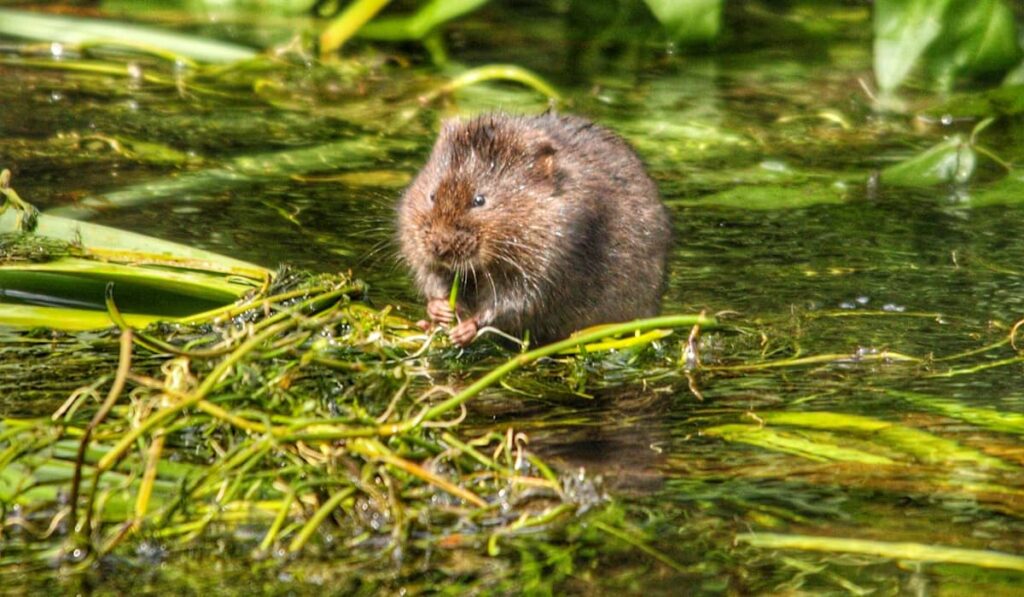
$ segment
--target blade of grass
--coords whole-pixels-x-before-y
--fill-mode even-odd
[[[917,460],[928,463],[969,462],[980,467],[1006,469],[1012,467],[1007,463],[976,450],[963,446],[957,442],[943,438],[922,430],[865,416],[831,412],[816,411],[812,412],[759,412],[758,416],[768,424],[834,431],[849,431],[862,434],[868,434],[872,441],[914,456]]]
[[[642,551],[663,564],[676,571],[681,573],[686,572],[686,568],[659,550],[652,547],[640,539],[629,534],[624,531],[610,526],[600,521],[594,523],[595,527],[612,536]]]
[[[911,402],[915,405],[939,412],[943,415],[996,431],[1024,436],[1024,414],[1013,412],[1006,412],[988,408],[970,406],[957,400],[913,392],[893,390],[884,390],[885,394]]]
[[[470,69],[460,74],[447,83],[422,97],[422,102],[430,102],[442,95],[450,94],[462,88],[493,80],[518,82],[556,101],[561,101],[562,97],[555,87],[533,72],[515,65],[493,64]]]
[[[102,329],[112,326],[108,313],[101,311],[71,309],[0,303],[0,320],[6,326],[25,329],[38,328],[48,328],[66,331],[81,331]],[[163,316],[140,314],[124,314],[125,320],[135,327],[143,328],[158,321],[169,319]]]
[[[744,533],[736,536],[737,542],[749,544],[754,547],[773,549],[790,549],[821,552],[862,554],[895,559],[939,563],[963,564],[980,567],[1024,571],[1024,557],[1017,555],[1001,552],[950,547],[908,542],[889,542],[859,539],[802,535],[789,535],[769,533]]]
[[[4,9],[0,9],[0,34],[39,41],[72,44],[87,43],[103,39],[120,40],[155,48],[201,61],[215,63],[227,63],[254,57],[257,51],[240,45],[118,21],[90,19]]]
[[[721,437],[727,441],[743,443],[775,451],[787,453],[820,462],[836,461],[843,462],[854,462],[875,465],[892,465],[897,463],[888,457],[857,449],[844,447],[836,443],[826,441],[822,438],[811,437],[770,427],[740,424],[727,424],[713,427],[703,430],[702,434],[715,437]]]
[[[288,552],[293,553],[298,552],[306,545],[313,534],[333,511],[345,500],[355,494],[355,488],[349,487],[338,491],[327,500],[314,514],[300,530],[288,547]]]
[[[82,247],[85,252],[98,258],[125,263],[142,263],[230,274],[261,280],[270,272],[261,266],[210,252],[140,234],[91,223],[78,221],[47,214],[40,214],[33,232],[37,235]],[[0,214],[0,233],[17,231],[17,214],[12,209]]]
[[[117,372],[107,396],[105,400],[86,428],[80,440],[78,451],[76,456],[74,476],[72,480],[69,502],[71,509],[69,517],[69,525],[72,530],[78,530],[75,525],[79,494],[86,449],[90,442],[93,431],[106,418],[124,389],[131,363],[132,349],[132,335],[130,331],[121,332],[120,343],[120,354]],[[93,489],[86,512],[86,519],[81,532],[88,532],[92,515],[93,500],[102,471],[96,468],[93,485]]]

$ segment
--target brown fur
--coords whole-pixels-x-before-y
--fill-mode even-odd
[[[418,288],[429,301],[447,297],[456,270],[462,275],[458,313],[473,318],[479,327],[491,325],[516,336],[528,330],[540,342],[556,340],[589,325],[655,315],[659,308],[671,232],[669,217],[656,188],[634,151],[620,137],[582,118],[548,113],[533,117],[488,114],[471,120],[446,122],[426,164],[404,194],[398,206],[398,232],[402,255],[411,268]],[[472,206],[476,195],[484,196],[484,206]]]

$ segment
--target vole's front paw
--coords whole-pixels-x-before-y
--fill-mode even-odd
[[[449,335],[451,342],[459,347],[464,347],[471,343],[475,338],[478,330],[478,326],[476,318],[468,318],[461,321],[460,323],[450,330]]]
[[[427,313],[431,322],[435,324],[442,324],[446,325],[452,323],[455,318],[455,314],[451,307],[447,299],[435,298],[429,300],[427,304]]]

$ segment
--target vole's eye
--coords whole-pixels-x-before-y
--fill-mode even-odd
[[[431,192],[429,195],[429,199],[430,203],[434,203],[436,199],[436,194],[435,192]]]
[[[471,203],[472,207],[479,207],[483,206],[486,202],[485,196],[481,194],[476,194],[473,198]]]

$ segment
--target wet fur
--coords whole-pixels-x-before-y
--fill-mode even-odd
[[[398,241],[420,291],[429,299],[447,297],[455,271],[461,272],[460,314],[477,317],[480,328],[489,324],[517,336],[528,330],[536,341],[552,341],[591,325],[654,315],[658,312],[671,233],[669,218],[653,182],[632,149],[617,135],[582,118],[548,113],[533,117],[490,114],[467,121],[447,121],[424,168],[406,190],[398,207]],[[472,201],[476,194],[485,196],[485,206],[472,207]]]

